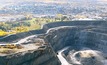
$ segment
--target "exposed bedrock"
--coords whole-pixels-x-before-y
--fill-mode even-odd
[[[26,51],[12,54],[4,55],[5,56],[0,56],[0,65],[60,65],[60,63],[56,55],[52,50],[51,48],[47,47],[46,49],[42,50],[43,49],[39,50],[40,49],[30,50]]]
[[[61,26],[63,27],[59,27],[50,29],[51,30],[47,33],[47,37],[46,37],[49,43],[51,44],[55,51],[57,51],[66,46],[72,46],[77,48],[75,49],[79,49],[84,46],[84,47],[88,47],[92,49],[96,49],[101,51],[105,53],[107,53],[107,51],[104,49],[107,49],[106,44],[107,46],[107,36],[105,32],[101,32],[100,30],[96,32],[97,31],[94,31],[95,28],[92,27],[85,27],[71,26]],[[99,29],[100,28],[96,28],[97,29],[95,30]],[[104,30],[106,30],[105,28]]]
[[[44,41],[49,45],[44,45],[47,46],[46,49],[42,50],[37,50],[39,49],[29,51],[29,50],[27,51],[15,54],[12,54],[4,56],[0,56],[0,65],[61,65],[61,64],[56,53],[62,57],[63,59],[63,57],[67,60],[68,64],[73,65],[96,65],[101,64],[99,65],[104,65],[104,63],[102,63],[102,59],[103,60],[107,59],[107,26],[107,22],[103,21],[72,21],[70,22],[60,22],[47,24],[43,26],[43,29],[37,31],[22,33],[14,35],[11,35],[7,37],[1,37],[0,40],[1,43],[5,43],[12,42],[18,40],[22,39],[21,38],[25,37],[25,35],[29,36],[32,35],[37,35],[39,39],[40,38],[44,39]],[[29,44],[33,43],[30,41],[34,38],[29,38],[31,39],[29,42],[29,39],[24,41],[28,41],[26,42],[22,42],[25,43]],[[64,50],[59,53],[61,54],[57,53],[64,48],[66,47],[70,47],[66,50]],[[75,60],[71,60],[74,58],[75,58]],[[99,57],[101,60],[100,62],[99,58],[98,60]],[[15,39],[15,40],[13,39],[14,37]],[[19,36],[22,35],[21,37]],[[66,63],[65,65],[67,65]],[[24,33],[24,36],[23,35]],[[9,40],[10,39],[12,40]],[[90,52],[91,51],[93,52]],[[97,51],[99,52],[96,52]]]
[[[69,56],[69,53],[68,55],[68,56],[69,57],[76,53],[76,52],[84,50],[93,50],[95,53],[95,50],[99,51],[97,54],[96,52],[97,55],[92,54],[89,53],[89,51],[84,53],[85,55],[87,54],[92,55],[89,57],[80,57],[79,56],[80,60],[74,60],[72,56],[71,58],[70,62],[69,60],[68,62],[75,65],[77,61],[81,63],[79,64],[78,62],[77,65],[104,65],[103,60],[105,60],[107,57],[107,49],[106,51],[107,47],[107,40],[106,27],[102,26],[103,27],[96,27],[89,25],[87,26],[62,26],[54,28],[48,30],[46,38],[48,41],[52,46],[56,53],[60,50],[64,48],[65,47],[70,46],[70,50],[69,48],[68,50],[64,52],[66,56],[67,55],[70,51],[75,50],[75,52]],[[98,60],[98,57],[102,57],[101,61],[99,58]],[[99,55],[100,56],[96,56],[98,55]],[[67,59],[68,60],[68,58]]]

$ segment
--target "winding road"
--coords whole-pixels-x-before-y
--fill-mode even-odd
[[[13,44],[20,44],[25,42],[30,38],[32,38],[36,36],[37,35],[32,35],[30,36],[29,36],[19,40],[19,41],[15,43],[10,43]],[[0,44],[1,45],[7,45],[5,44]]]
[[[72,65],[70,64],[69,64],[67,60],[62,56],[62,52],[68,49],[70,47],[66,47],[62,49],[63,50],[58,51],[58,55],[57,55],[62,64],[63,65]]]
[[[22,39],[16,43],[14,44],[20,44],[25,42],[26,40],[27,42],[27,39],[35,37],[35,35],[32,35],[27,37],[23,39]]]

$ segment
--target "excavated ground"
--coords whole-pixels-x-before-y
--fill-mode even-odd
[[[2,57],[1,55],[0,60],[10,62],[9,63],[8,65],[107,65],[107,45],[107,22],[105,21],[72,21],[70,22],[61,22],[46,24],[43,27],[40,31],[31,31],[28,33],[16,34],[18,35],[12,35],[8,37],[6,37],[0,38],[0,41],[3,43],[11,42],[21,39],[20,42],[16,42],[16,44],[21,44],[22,46],[21,50],[22,49],[28,49],[26,50],[26,54],[23,50],[20,55],[14,54],[10,54],[12,55],[11,58],[8,59],[7,57],[11,57],[7,55],[4,57]],[[44,40],[43,44],[39,43],[40,44],[33,42],[38,39],[38,38]],[[12,61],[14,57],[15,55],[15,58],[19,58],[14,61],[18,63],[14,63],[13,61]],[[29,33],[33,33],[31,34],[37,36],[35,37],[31,37]],[[27,35],[30,37],[25,38],[24,37],[22,34]],[[0,64],[5,65],[6,65],[5,62],[2,62],[0,61]],[[29,53],[29,50],[35,51],[36,52]],[[10,38],[15,38],[15,40],[14,40]],[[20,38],[19,35],[22,35]],[[42,49],[44,50],[41,51],[41,49]],[[23,58],[23,61],[19,61],[22,60]],[[33,45],[37,44],[36,45],[36,46]],[[32,58],[29,57],[32,56]],[[21,38],[23,38],[25,39],[22,39]],[[4,43],[3,45],[5,45]],[[38,50],[39,48],[40,50]],[[28,52],[28,56],[27,54]],[[32,55],[33,53],[33,57]],[[10,39],[12,40],[9,40]],[[31,47],[33,48],[30,48]],[[34,50],[35,49],[37,50]],[[24,60],[25,59],[27,60]],[[11,61],[8,61],[9,60]],[[17,61],[18,59],[18,62]]]
[[[94,22],[89,23],[91,22],[78,22],[74,23],[74,22],[70,25],[69,23],[69,26],[64,25],[66,26],[64,26],[62,25],[57,27],[57,26],[54,28],[49,29],[47,33],[46,32],[47,36],[46,39],[47,39],[50,44],[51,44],[53,48],[58,54],[58,56],[60,60],[62,63],[62,65],[107,65],[107,49],[106,51],[107,47],[107,27],[104,25],[107,24],[107,22],[101,22],[103,23],[96,21],[98,22],[92,21]],[[64,62],[65,61],[67,62]]]

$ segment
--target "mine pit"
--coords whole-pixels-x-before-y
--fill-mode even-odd
[[[106,56],[107,52],[105,49],[107,48],[106,45],[107,43],[106,26],[102,26],[102,24],[97,24],[97,27],[96,24],[92,23],[88,25],[87,23],[85,27],[85,25],[81,25],[82,23],[82,21],[80,25],[80,23],[79,22],[79,26],[77,22],[76,25],[70,26],[65,26],[61,25],[60,27],[51,28],[47,33],[48,34],[47,39],[49,39],[48,41],[50,42],[53,48],[58,55],[57,55],[62,64],[63,65],[107,65],[107,58],[106,60],[107,54]]]
[[[9,51],[2,53],[4,52],[0,51],[0,61],[1,59],[0,64],[3,65],[40,65],[107,65],[107,28],[107,22],[105,21],[72,21],[68,22],[60,22],[45,24],[41,30],[45,32],[45,33],[35,34],[29,35],[31,36],[19,38],[19,35],[23,35],[22,34],[10,36],[6,38],[0,39],[0,42],[5,43],[15,41],[10,38],[14,37],[19,40],[18,42],[14,43],[7,45],[9,44],[1,44],[0,49],[5,49]],[[4,42],[6,39],[7,41],[8,42]],[[25,33],[26,35],[29,33]],[[12,40],[7,40],[9,39],[11,39]],[[19,45],[19,46],[16,45],[20,44]],[[36,31],[34,32],[36,33]],[[15,45],[12,45],[13,44]]]

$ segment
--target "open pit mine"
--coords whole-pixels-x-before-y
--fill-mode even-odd
[[[82,21],[75,21],[57,22],[51,23],[43,25],[41,29],[39,30],[35,30],[23,33],[16,34],[0,37],[0,65],[107,65],[107,22],[105,21],[84,21],[80,20]]]

